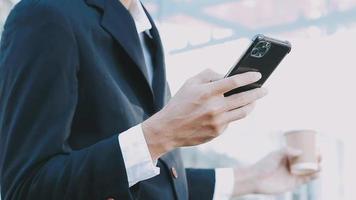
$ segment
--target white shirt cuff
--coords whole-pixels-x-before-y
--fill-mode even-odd
[[[213,200],[228,200],[232,197],[234,186],[234,172],[232,168],[218,168],[216,169],[215,170],[215,187]]]
[[[149,179],[160,174],[160,168],[156,167],[157,161],[152,160],[142,129],[141,124],[140,124],[120,134],[119,134],[118,138],[124,161],[128,180],[129,186],[130,187],[141,181]]]

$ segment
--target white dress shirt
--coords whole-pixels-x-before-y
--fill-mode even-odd
[[[126,170],[129,184],[130,187],[141,181],[149,179],[160,174],[160,170],[156,165],[157,161],[152,160],[142,129],[141,124],[140,124],[124,132],[119,135],[119,144],[121,148]],[[149,81],[152,82],[153,74],[152,58],[151,57],[150,51],[144,39],[144,34],[150,35],[148,31],[153,28],[139,0],[119,0],[129,11],[135,22],[136,27],[140,40],[146,63]],[[227,200],[232,196],[234,181],[233,170],[230,168],[221,168],[216,170],[215,181],[214,200]]]

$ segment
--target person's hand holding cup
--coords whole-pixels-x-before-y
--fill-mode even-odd
[[[243,168],[237,167],[234,171],[235,182],[234,193],[233,193],[235,197],[253,193],[254,194],[274,195],[286,192],[291,191],[300,186],[318,178],[320,173],[320,167],[321,155],[320,157],[317,141],[317,134],[315,131],[307,130],[303,130],[299,131],[290,131],[284,134],[285,136],[286,146],[276,151],[270,153],[254,164]]]

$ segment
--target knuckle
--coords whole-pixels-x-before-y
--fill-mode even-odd
[[[215,73],[212,69],[208,68],[206,70],[205,68],[205,73],[210,74]]]
[[[222,117],[220,116],[214,116],[212,119],[211,117],[208,124],[211,129],[215,134],[219,134],[222,130],[224,126],[225,125]]]
[[[204,69],[206,70],[202,71],[201,75],[205,77],[209,77],[214,73],[216,73],[214,71],[208,68],[209,69]]]
[[[211,69],[207,69],[207,70],[209,74],[210,75],[215,77],[219,77],[222,75],[220,74],[215,71]]]
[[[215,114],[212,108],[208,105],[204,105],[203,104],[202,109],[204,112],[203,116],[206,121],[207,119],[209,123],[210,121],[208,120],[212,120],[215,116]]]
[[[221,129],[221,125],[219,121],[216,119],[215,119],[211,121],[210,124],[210,128],[212,131],[214,135],[218,135],[219,134]]]
[[[211,109],[207,111],[207,115],[210,120],[213,120],[216,114],[215,110],[213,109]]]
[[[211,124],[213,128],[214,127],[216,129],[218,129],[220,127],[220,123],[218,119],[217,118],[213,118],[215,119],[211,120]]]

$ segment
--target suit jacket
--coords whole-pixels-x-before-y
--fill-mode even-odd
[[[134,199],[155,200],[164,200],[211,199],[213,195],[215,177],[214,170],[185,169],[183,165],[178,151],[171,152],[159,159],[158,165],[161,169],[160,175],[129,188],[122,154],[118,141],[118,134],[143,121],[161,109],[170,97],[169,89],[166,81],[164,58],[159,34],[151,18],[153,40],[151,41],[154,66],[154,80],[151,86],[147,80],[147,73],[139,40],[133,20],[128,11],[116,0],[22,0],[11,12],[5,25],[0,48],[0,175],[2,196],[3,200],[29,200],[54,199],[62,200],[93,199],[105,199],[110,198],[128,200]],[[172,176],[171,169],[176,168],[178,178]]]

